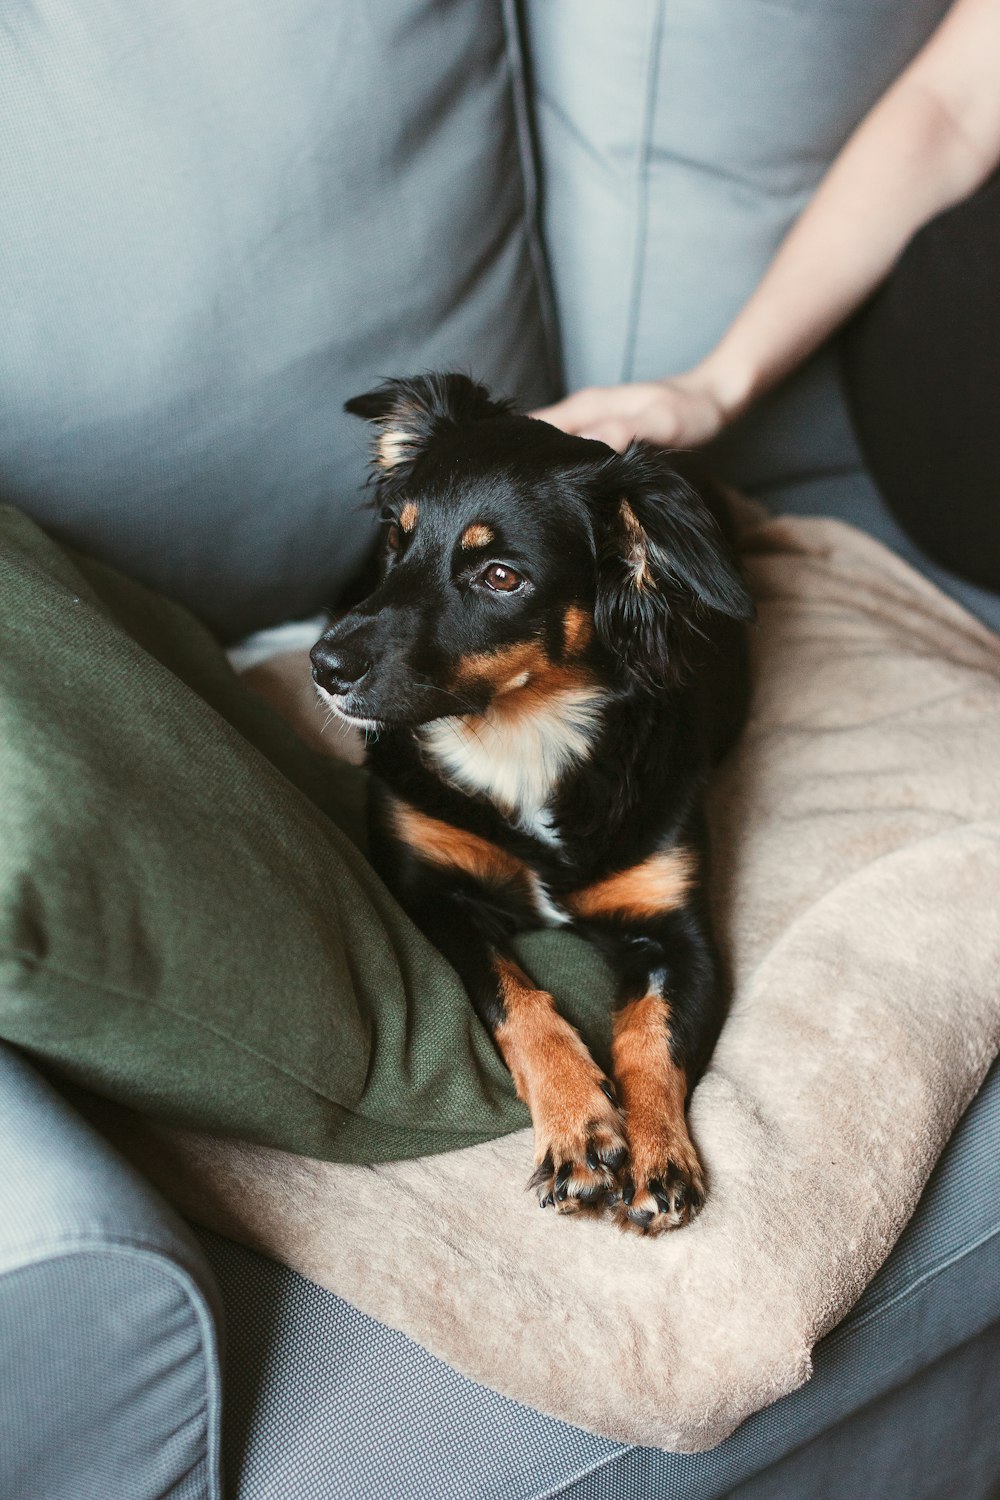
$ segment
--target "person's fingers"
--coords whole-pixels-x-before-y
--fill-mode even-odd
[[[569,433],[579,434],[584,426],[600,419],[606,413],[610,392],[599,388],[585,388],[548,407],[532,411],[531,416],[550,423]]]
[[[571,434],[604,442],[619,451],[624,450],[632,439],[637,438],[662,446],[700,446],[716,435],[724,423],[717,403],[700,392],[686,389],[682,377],[676,382],[635,383],[606,388],[587,388],[533,414]]]

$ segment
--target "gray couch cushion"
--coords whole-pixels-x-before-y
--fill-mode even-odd
[[[815,1351],[813,1378],[807,1385],[758,1413],[713,1451],[685,1456],[619,1446],[528,1410],[460,1376],[405,1338],[289,1271],[204,1230],[198,1233],[222,1287],[229,1329],[225,1429],[226,1462],[240,1500],[266,1494],[280,1500],[379,1500],[389,1495],[415,1500],[463,1500],[479,1495],[514,1500],[670,1495],[671,1500],[718,1500],[732,1489],[1000,1320],[1000,1067],[996,1064],[933,1173],[913,1220],[849,1317]],[[980,1412],[955,1413],[956,1441],[980,1447],[979,1468],[988,1463],[994,1433],[982,1430]],[[870,1500],[899,1500],[889,1471],[872,1472]],[[857,1500],[834,1488],[823,1492],[840,1500]],[[779,1488],[775,1494],[801,1500],[797,1493]]]
[[[759,0],[629,0],[526,0],[543,170],[544,218],[570,387],[656,377],[684,369],[708,351],[750,293],[784,234],[854,124],[906,62],[946,7],[946,0],[799,0],[793,5]],[[733,432],[718,455],[733,479],[750,487],[860,463],[832,360],[825,352]]]
[[[414,0],[217,4],[162,0],[50,5],[41,0],[8,9],[0,35],[0,498],[25,509],[57,535],[177,597],[230,637],[323,607],[349,575],[371,533],[358,507],[367,443],[340,404],[389,373],[469,366],[499,389],[533,402],[554,394],[532,242],[519,68],[508,3]]]
[[[220,1403],[214,1283],[195,1242],[170,1209],[17,1053],[0,1042],[0,1495],[30,1500],[218,1500]]]

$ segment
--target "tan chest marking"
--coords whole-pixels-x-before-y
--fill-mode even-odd
[[[678,848],[654,854],[639,864],[611,875],[572,894],[566,903],[575,915],[585,918],[613,916],[635,921],[682,907],[694,883],[697,870],[697,860],[690,850]]]
[[[505,816],[527,828],[543,828],[545,810],[566,770],[586,757],[602,724],[603,695],[590,675],[581,669],[551,663],[538,643],[522,643],[501,651],[466,657],[455,674],[454,687],[460,691],[487,684],[495,695],[485,712],[439,719],[426,726],[420,737],[425,754],[448,780],[464,791],[488,797]]]

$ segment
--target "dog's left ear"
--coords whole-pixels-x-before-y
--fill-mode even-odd
[[[754,607],[726,541],[713,515],[694,489],[671,468],[667,456],[649,445],[634,442],[624,454],[616,455],[600,468],[597,528],[598,575],[595,617],[597,635],[635,678],[650,688],[665,687],[683,678],[693,639],[703,633],[698,626],[713,612],[741,622],[754,618]]]
[[[345,410],[377,424],[379,430],[374,441],[373,463],[377,474],[386,477],[412,465],[436,433],[448,426],[459,426],[482,418],[502,415],[512,411],[512,403],[493,399],[485,387],[459,373],[431,373],[412,378],[387,380],[375,388],[346,402]]]

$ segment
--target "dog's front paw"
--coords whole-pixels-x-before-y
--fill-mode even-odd
[[[611,1085],[595,1068],[589,1079],[577,1079],[573,1088],[560,1090],[560,1095],[542,1102],[535,1117],[536,1167],[527,1186],[537,1191],[540,1207],[554,1206],[559,1213],[597,1212],[622,1190],[622,1176],[628,1160],[628,1146],[623,1119]]]
[[[704,1173],[687,1131],[671,1132],[661,1129],[637,1129],[630,1119],[631,1164],[623,1179],[621,1193],[611,1205],[613,1217],[622,1230],[648,1235],[654,1235],[684,1226],[698,1214],[705,1201]]]

